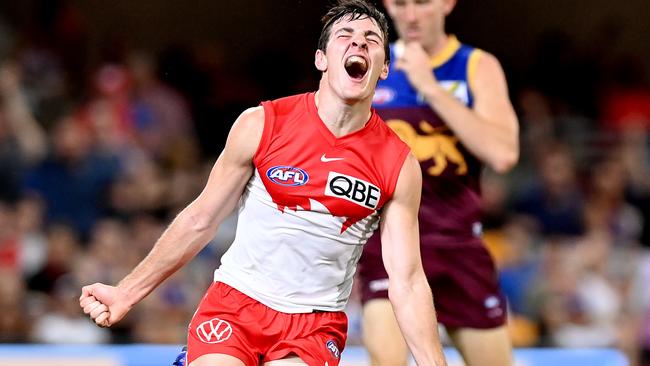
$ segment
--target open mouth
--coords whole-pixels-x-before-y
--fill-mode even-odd
[[[345,69],[348,74],[352,79],[357,80],[361,80],[366,74],[368,70],[368,63],[363,57],[354,55],[347,58],[345,62]]]

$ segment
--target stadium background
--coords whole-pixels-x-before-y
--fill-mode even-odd
[[[187,322],[233,234],[234,220],[226,222],[211,245],[199,257],[150,296],[113,330],[97,328],[78,310],[77,299],[80,285],[96,281],[115,283],[144,255],[173,215],[198,193],[236,115],[262,100],[315,89],[319,75],[313,67],[313,55],[327,1],[196,1],[190,2],[26,0],[0,3],[0,335],[1,343],[182,344]],[[650,125],[650,43],[649,2],[645,0],[609,1],[461,0],[448,21],[448,30],[466,42],[491,51],[502,61],[508,77],[512,100],[520,119],[522,156],[517,169],[503,178],[487,172],[484,184],[487,240],[495,256],[513,316],[510,323],[515,344],[520,347],[615,347],[628,355],[633,365],[650,365],[650,190],[648,129]],[[354,298],[350,302],[351,344],[359,344],[358,306]]]

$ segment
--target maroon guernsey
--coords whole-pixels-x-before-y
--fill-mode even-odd
[[[422,263],[433,294],[439,322],[448,327],[492,328],[504,324],[506,315],[505,299],[498,288],[496,269],[489,253],[483,245],[481,239],[480,178],[483,167],[481,162],[466,149],[438,115],[417,93],[409,83],[405,74],[391,66],[388,79],[379,82],[373,103],[377,112],[392,130],[408,144],[421,165],[422,173],[422,194],[419,218]],[[455,38],[451,38],[445,50],[437,57],[431,60],[432,71],[441,86],[462,103],[471,108],[473,104],[472,89],[472,80],[480,54],[478,50],[459,43]],[[388,276],[383,266],[380,237],[378,230],[367,243],[360,261],[359,279],[361,283],[363,303],[372,299],[388,297]]]

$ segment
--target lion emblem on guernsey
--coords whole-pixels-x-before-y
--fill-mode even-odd
[[[456,175],[465,175],[467,172],[467,165],[463,155],[458,149],[456,145],[458,141],[456,137],[445,135],[425,121],[421,121],[419,127],[427,135],[419,135],[415,129],[406,121],[397,119],[387,121],[388,126],[411,148],[418,161],[423,162],[432,159],[435,164],[426,170],[430,175],[439,176],[447,167],[449,162],[457,164]]]

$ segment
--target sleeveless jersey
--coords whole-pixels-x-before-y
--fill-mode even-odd
[[[314,100],[314,92],[262,103],[265,114],[264,129],[260,144],[253,160],[255,168],[239,203],[239,215],[235,241],[221,259],[221,265],[215,272],[215,281],[223,282],[277,311],[289,313],[302,313],[316,311],[342,311],[351,293],[353,275],[364,245],[378,225],[378,211],[392,196],[402,166],[409,149],[386,125],[373,110],[371,118],[362,129],[342,137],[336,138],[320,119]]]
[[[404,72],[394,69],[392,64],[388,79],[380,81],[374,97],[373,104],[380,116],[411,148],[421,165],[423,178],[423,187],[419,219],[421,240],[424,245],[456,245],[460,243],[476,242],[476,237],[480,235],[480,190],[479,185],[482,163],[468,152],[436,113],[411,86]],[[446,48],[438,56],[431,60],[432,71],[439,83],[461,102],[469,107],[473,105],[471,86],[480,51],[459,42],[455,37],[451,37]]]

